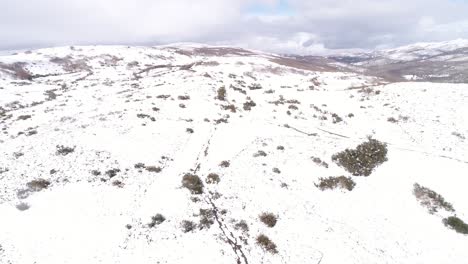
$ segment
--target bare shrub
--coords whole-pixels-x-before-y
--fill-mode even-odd
[[[18,204],[17,203],[16,208],[20,211],[25,211],[29,209],[30,207],[30,205],[26,203],[22,202]]]
[[[29,115],[21,115],[19,116],[18,116],[17,120],[26,120],[31,118],[33,116]]]
[[[248,101],[243,104],[243,108],[245,111],[249,111],[253,108],[251,107],[255,107],[256,105],[256,103],[251,100]]]
[[[222,167],[226,168],[230,166],[230,162],[228,161],[222,161],[219,166]]]
[[[247,87],[251,90],[257,90],[262,89],[262,86],[260,84],[256,83],[250,85]]]
[[[112,169],[108,170],[104,173],[110,178],[112,178],[116,176],[121,170],[117,168]]]
[[[51,183],[47,180],[43,179],[37,179],[31,181],[26,184],[30,191],[36,192],[40,191],[49,187]]]
[[[313,162],[320,166],[327,168],[329,167],[328,163],[325,162],[320,159],[321,158],[315,157],[311,157]]]
[[[218,184],[220,182],[220,178],[218,174],[214,173],[210,173],[207,177],[206,182],[208,184]]]
[[[184,233],[187,233],[192,231],[196,228],[196,224],[192,221],[187,220],[183,220],[181,223],[181,227]]]
[[[237,230],[241,230],[246,233],[247,231],[248,233],[249,229],[247,222],[244,220],[242,220],[240,221],[234,225],[234,228]]]
[[[217,90],[217,94],[216,98],[219,100],[224,101],[226,98],[226,89],[223,85],[223,87],[221,87]]]
[[[215,214],[214,210],[212,209],[200,209],[199,214],[200,212],[200,217],[199,228],[200,230],[204,229],[208,229],[214,224]]]
[[[152,228],[156,226],[157,225],[159,225],[165,221],[167,219],[161,214],[156,214],[156,215],[151,217],[151,221],[148,225],[149,228]]]
[[[260,221],[264,223],[266,226],[270,227],[270,228],[275,226],[277,222],[277,216],[272,213],[268,213],[264,212],[259,217]]]
[[[253,157],[266,157],[267,155],[267,153],[265,151],[261,150],[257,151],[259,152],[253,154]]]
[[[415,182],[414,186],[413,193],[422,206],[427,208],[431,214],[438,212],[439,209],[443,209],[449,212],[453,212],[455,211],[452,205],[446,201],[441,195],[430,189],[426,187],[422,186]]]
[[[74,152],[75,148],[76,147],[68,147],[61,145],[57,145],[56,148],[56,155],[60,155],[65,156],[69,154]]]
[[[159,167],[155,166],[146,166],[145,168],[148,172],[152,172],[157,173],[161,172],[163,170]]]
[[[342,167],[355,176],[368,176],[372,173],[373,169],[387,161],[387,145],[369,137],[368,141],[361,144],[356,147],[356,149],[347,149],[332,156],[332,160]]]
[[[192,194],[202,194],[204,186],[202,181],[201,180],[197,175],[193,175],[193,174],[188,173],[183,176],[182,185],[184,187],[188,189],[189,189]]]
[[[256,243],[264,249],[264,250],[273,254],[277,254],[278,252],[276,244],[269,238],[265,235],[264,234],[260,234],[256,239]]]
[[[190,100],[190,96],[186,95],[181,95],[177,97],[179,98],[177,99],[182,100]]]
[[[345,189],[349,191],[352,191],[356,184],[355,183],[350,177],[339,176],[339,177],[320,178],[318,184],[315,184],[316,187],[323,191],[324,190],[330,189],[332,190],[338,188]]]

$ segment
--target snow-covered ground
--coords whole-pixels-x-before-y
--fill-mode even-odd
[[[15,79],[9,69],[0,72],[0,263],[26,264],[105,263],[316,263],[328,264],[341,263],[468,263],[468,237],[445,227],[441,219],[454,214],[443,211],[431,215],[413,195],[413,184],[418,183],[440,193],[455,209],[458,217],[468,222],[467,186],[468,182],[468,84],[402,83],[385,83],[377,78],[342,72],[315,72],[279,65],[267,54],[223,48],[179,46],[146,47],[102,46],[52,48],[0,57],[0,63],[11,66],[16,62],[26,62],[22,67],[32,73],[32,81]],[[331,160],[331,155],[366,141],[367,135],[388,144],[388,161],[377,167],[369,177],[353,177],[356,187],[351,191],[334,190],[322,191],[315,186],[320,178],[350,174]],[[185,173],[197,174],[204,182],[211,172],[221,176],[218,184],[204,184],[204,194],[194,195],[181,185]],[[206,225],[184,233],[182,221],[201,222],[200,208],[212,212]],[[268,253],[255,242],[258,234],[265,234],[277,245],[277,254]],[[270,212],[278,216],[278,223],[270,229],[258,219],[262,212]],[[47,188],[34,192],[28,182],[43,178],[51,183]],[[147,226],[156,214],[164,215],[165,221],[152,227]],[[138,163],[161,168],[161,172],[147,171]],[[226,87],[225,99],[217,98],[220,87]],[[316,156],[329,165],[321,167],[312,160]],[[69,154],[59,153],[60,146],[72,148]],[[248,230],[238,229],[241,220],[247,224]],[[229,161],[230,167],[220,166],[221,161]]]

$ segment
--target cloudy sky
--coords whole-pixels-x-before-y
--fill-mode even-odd
[[[195,42],[233,45],[268,51],[310,54],[321,53],[328,49],[373,48],[383,48],[423,41],[439,41],[460,38],[468,38],[468,0],[0,0],[0,50],[65,45],[94,44],[165,44],[175,42]]]

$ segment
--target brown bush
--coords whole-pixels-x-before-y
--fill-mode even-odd
[[[260,246],[265,250],[273,254],[277,254],[278,253],[276,244],[273,242],[272,242],[270,238],[263,234],[260,234],[256,239],[256,243]]]
[[[221,87],[217,90],[217,94],[216,98],[219,100],[224,101],[226,98],[226,89],[223,85],[223,87]]]
[[[264,212],[259,217],[260,221],[264,223],[266,226],[270,227],[270,228],[275,226],[277,222],[277,216],[272,213],[268,213]]]
[[[51,183],[47,180],[43,179],[37,179],[31,181],[26,184],[30,191],[36,192],[40,191],[49,187]]]
[[[156,214],[156,215],[151,217],[151,221],[148,225],[149,228],[152,228],[156,226],[157,225],[159,225],[165,221],[167,219],[161,214]]]
[[[320,178],[319,180],[319,184],[315,184],[316,187],[323,191],[324,190],[330,189],[332,190],[338,188],[345,189],[349,191],[352,191],[356,184],[350,177],[339,176],[341,177],[336,177]]]
[[[210,173],[207,177],[206,182],[208,184],[218,184],[220,182],[220,178],[218,174],[214,173]]]
[[[188,173],[183,176],[182,184],[185,188],[189,189],[192,194],[202,194],[204,186],[202,181],[201,180],[197,175],[193,175],[193,174]]]

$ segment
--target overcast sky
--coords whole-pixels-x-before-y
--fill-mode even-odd
[[[94,44],[165,44],[175,42],[195,42],[233,45],[268,51],[309,54],[320,53],[327,49],[372,48],[382,48],[423,41],[437,41],[468,37],[468,0],[0,0],[0,49],[15,49],[65,45]]]

